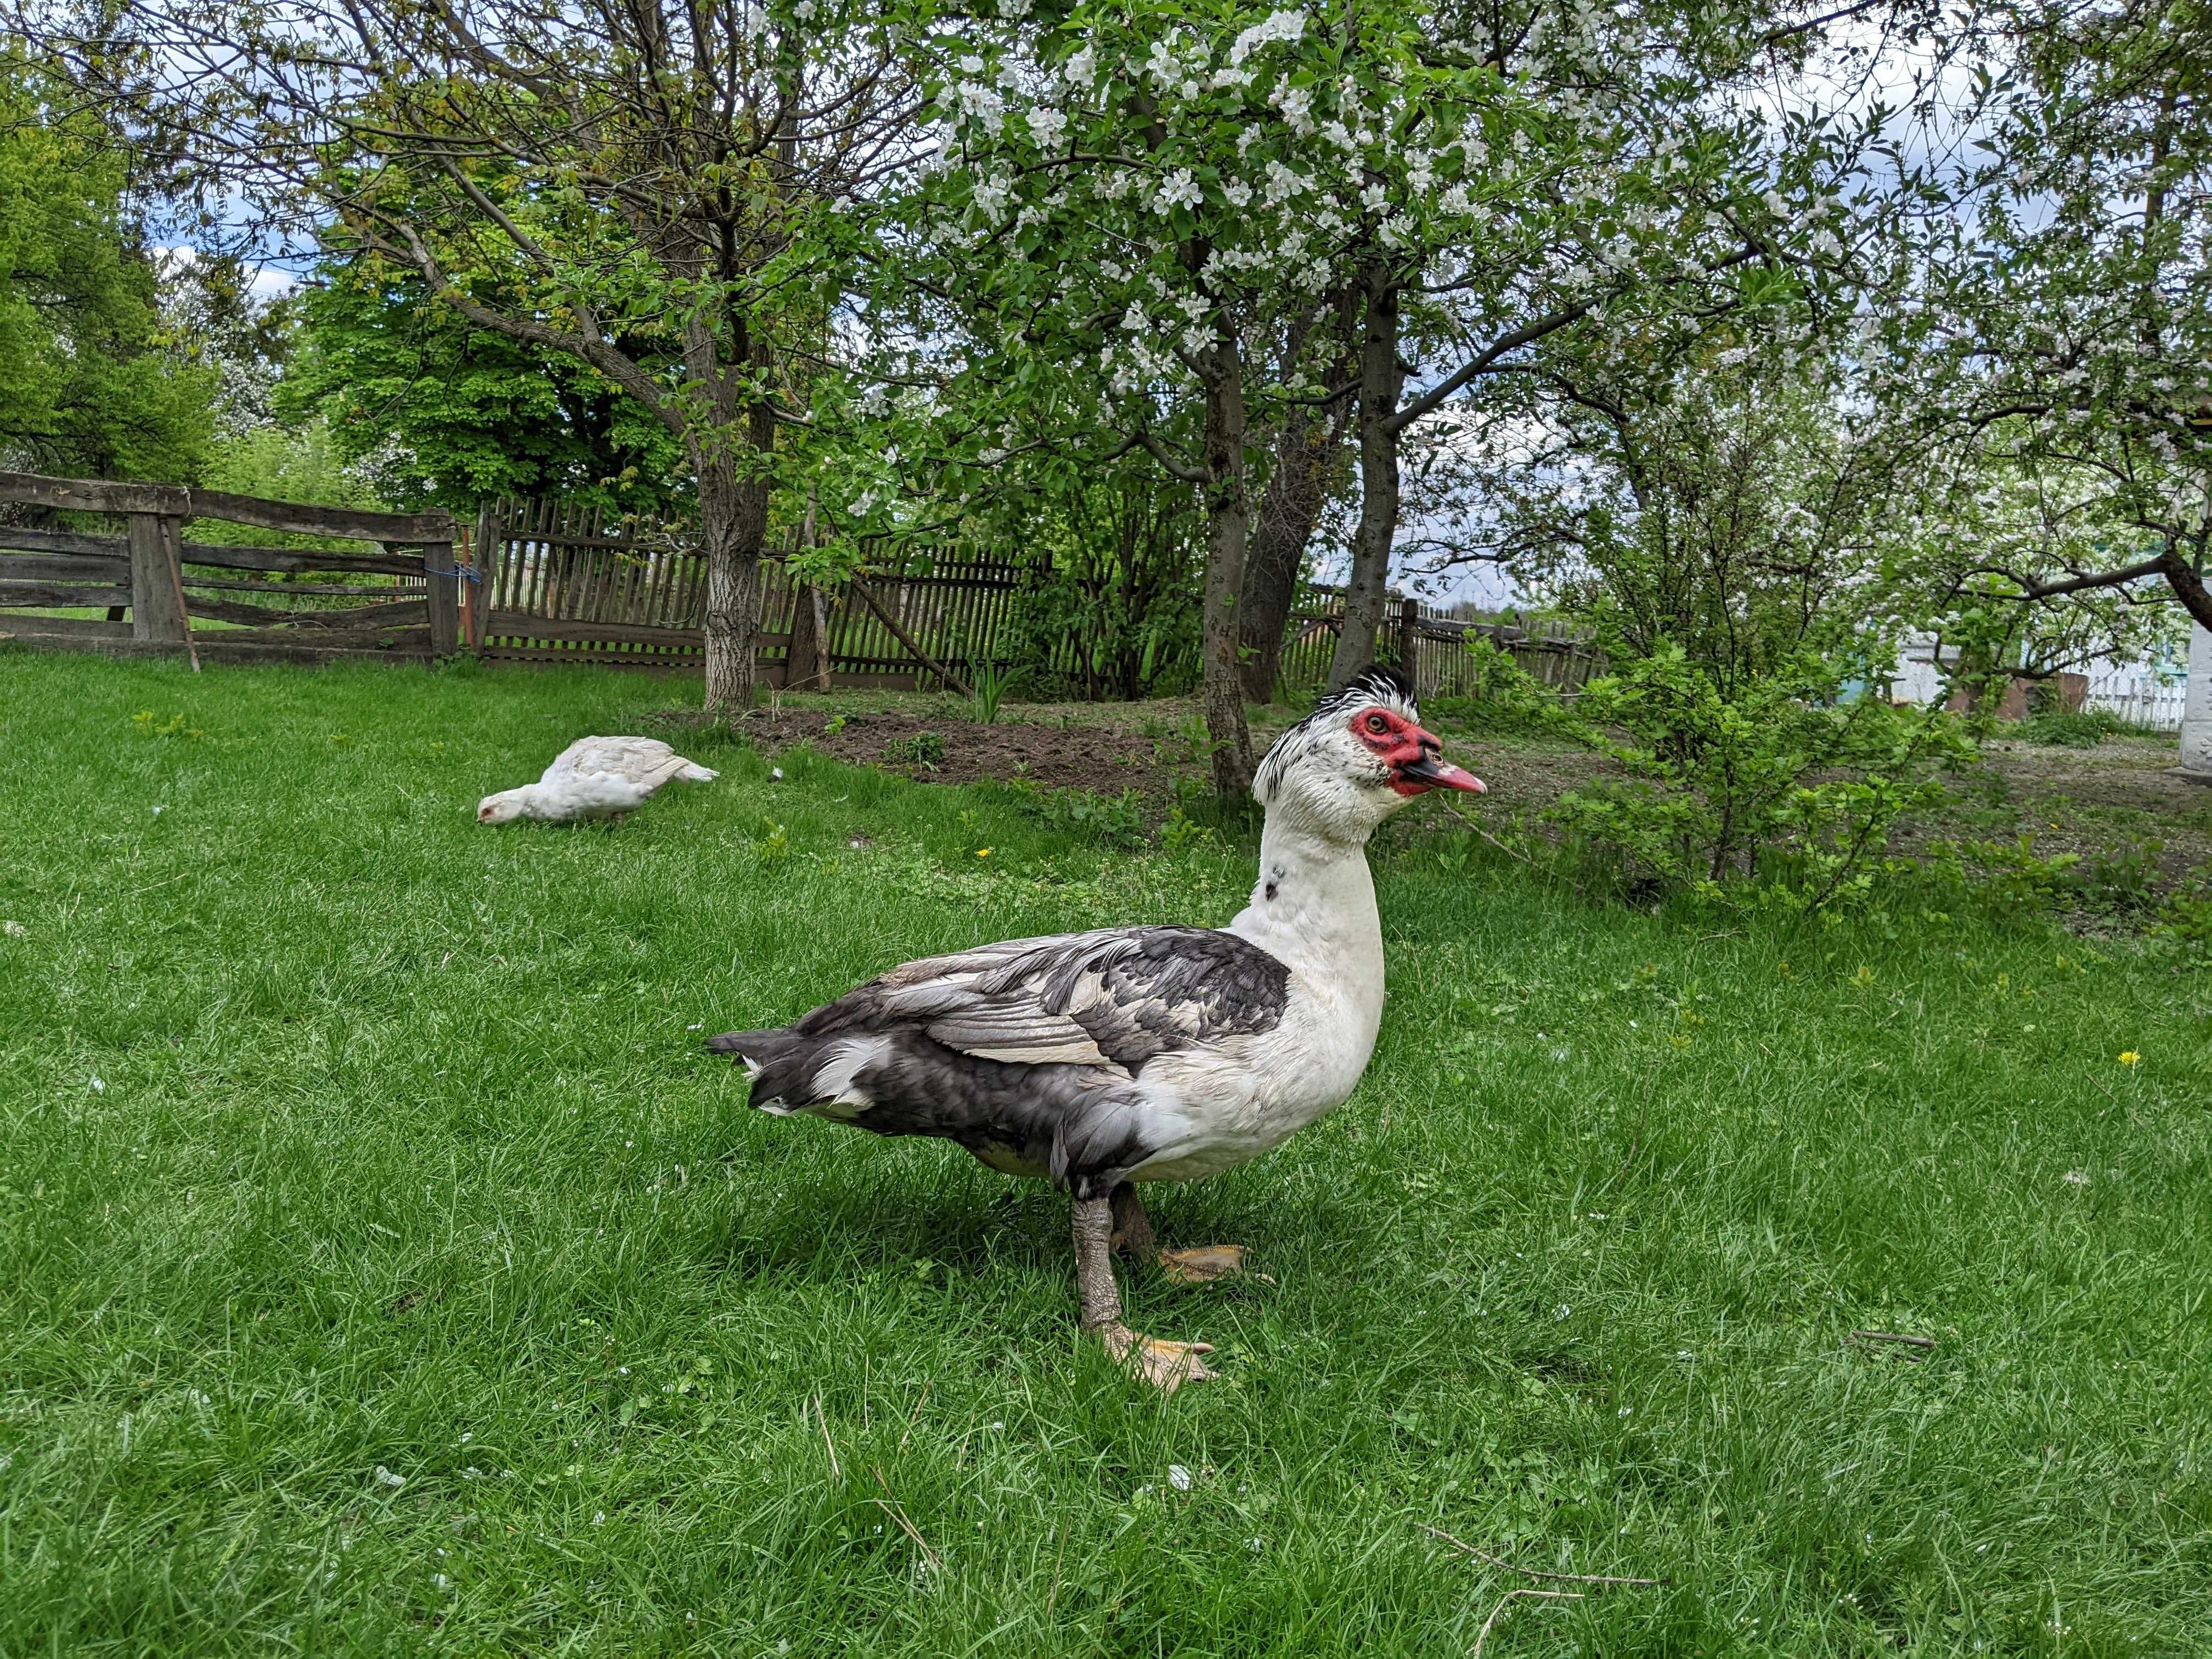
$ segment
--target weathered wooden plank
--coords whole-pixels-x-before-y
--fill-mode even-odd
[[[406,591],[390,583],[374,585],[264,581],[247,579],[224,579],[196,577],[187,573],[183,579],[187,592],[201,590],[258,592],[281,597],[307,596],[389,599]]]
[[[120,535],[100,535],[73,532],[0,525],[0,547],[49,555],[127,558],[127,540]]]
[[[487,625],[487,637],[501,639],[519,638],[588,642],[655,645],[703,651],[703,629],[667,628],[541,617],[513,611],[493,612]]]
[[[190,511],[190,492],[178,485],[53,477],[27,473],[0,471],[0,501],[24,503],[58,509],[105,513],[183,514]]]
[[[413,599],[378,605],[338,609],[299,610],[197,599],[191,606],[194,617],[239,623],[250,628],[272,628],[321,632],[350,629],[363,631],[430,625],[426,600]]]
[[[302,571],[423,575],[423,562],[420,556],[357,554],[307,550],[260,548],[185,541],[182,544],[182,560],[186,566],[289,573]]]
[[[82,639],[128,640],[131,635],[129,622],[88,618],[60,617],[27,615],[0,617],[0,637],[20,639],[34,636],[62,636]]]
[[[126,556],[0,556],[0,580],[21,581],[105,582],[126,585],[130,579],[130,562]]]
[[[217,519],[284,532],[398,543],[451,542],[454,538],[453,517],[442,510],[420,514],[401,514],[356,508],[277,501],[217,491],[194,489],[183,516]]]
[[[330,629],[305,634],[291,628],[257,629],[249,627],[195,630],[192,642],[204,652],[213,647],[268,646],[319,650],[348,651],[373,654],[404,648],[427,653],[428,635],[427,626],[369,630]]]
[[[74,585],[40,582],[0,581],[0,607],[99,607],[131,605],[132,590],[125,585]]]

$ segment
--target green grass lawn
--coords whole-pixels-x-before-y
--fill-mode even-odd
[[[784,1020],[902,958],[1024,933],[1233,914],[1250,877],[1244,847],[1104,853],[1051,830],[1002,791],[927,787],[799,753],[769,762],[727,739],[687,744],[723,781],[669,793],[620,828],[480,830],[471,809],[583,732],[628,730],[687,688],[591,672],[243,670],[14,654],[0,663],[0,1655],[403,1652],[776,1655],[1465,1654],[1507,1589],[1545,1585],[1452,1552],[1427,1526],[1526,1567],[1668,1581],[1507,1609],[1487,1655],[2206,1654],[2212,1643],[2212,986],[2136,945],[1921,914],[1785,931],[1592,906],[1511,865],[1401,839],[1377,871],[1395,994],[1368,1079],[1346,1107],[1258,1164],[1152,1201],[1169,1243],[1244,1242],[1278,1282],[1188,1291],[1127,1279],[1141,1328],[1216,1343],[1224,1381],[1157,1399],[1079,1342],[1064,1201],[953,1151],[757,1115],[701,1035]],[[1868,1329],[1932,1336],[1932,1352],[1852,1338]]]

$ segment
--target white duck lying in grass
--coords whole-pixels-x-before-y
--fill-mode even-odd
[[[1153,925],[1012,941],[902,965],[784,1028],[729,1033],[708,1042],[745,1065],[755,1104],[778,1115],[803,1112],[886,1134],[948,1138],[1004,1174],[1048,1178],[1071,1192],[1082,1326],[1146,1379],[1167,1389],[1212,1374],[1200,1359],[1208,1346],[1146,1338],[1126,1327],[1109,1256],[1116,1248],[1153,1257],[1177,1280],[1208,1279],[1242,1270],[1241,1247],[1159,1250],[1133,1182],[1203,1178],[1258,1157],[1346,1099],[1362,1075],[1376,1042],[1384,996],[1382,939],[1364,844],[1384,819],[1427,789],[1483,790],[1480,780],[1439,760],[1437,740],[1420,727],[1410,686],[1394,670],[1370,669],[1281,736],[1259,767],[1253,790],[1267,813],[1252,902],[1224,929]]]
[[[670,781],[709,781],[719,775],[676,753],[666,742],[633,736],[591,736],[576,740],[550,765],[538,782],[489,795],[479,802],[478,822],[496,824],[520,818],[559,823],[620,816],[641,805]]]

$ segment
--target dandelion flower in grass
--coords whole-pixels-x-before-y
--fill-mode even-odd
[[[989,848],[984,848],[977,850],[975,855],[978,859],[986,859],[991,856],[993,849]]]
[[[2118,1061],[2124,1066],[2132,1067],[2138,1064],[2141,1057],[2137,1051],[2127,1050],[2120,1053],[2118,1056]]]

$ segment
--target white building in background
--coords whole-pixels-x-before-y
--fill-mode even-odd
[[[2087,707],[2107,710],[2129,723],[2159,733],[2181,731],[2187,690],[2212,669],[2197,665],[2205,632],[2200,628],[2187,671],[2179,660],[2120,663],[2103,657],[2091,659],[2074,670],[2087,678]],[[1942,696],[1947,674],[1957,665],[1958,647],[1944,647],[1940,665],[1933,636],[1915,635],[1905,641],[1891,685],[1892,701],[1923,706]],[[2212,725],[2208,725],[2206,743],[2212,745]]]

